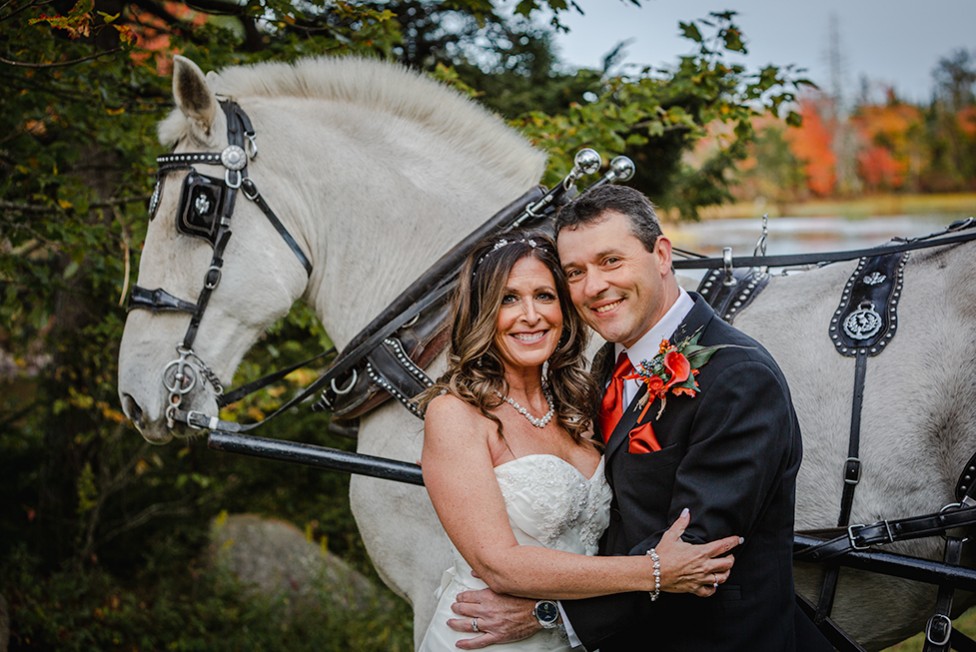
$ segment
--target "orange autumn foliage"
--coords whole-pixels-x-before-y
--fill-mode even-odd
[[[158,16],[142,10],[136,4],[129,7],[133,14],[134,22],[140,26],[134,29],[136,46],[130,53],[130,57],[135,64],[146,65],[152,59],[158,73],[165,76],[171,74],[173,54],[178,54],[180,50],[171,46],[171,33],[173,28]],[[208,14],[194,10],[179,2],[167,1],[162,4],[168,13],[184,22],[188,26],[202,26],[208,19]]]
[[[791,150],[798,160],[802,163],[807,180],[809,190],[816,195],[823,197],[829,196],[834,192],[837,182],[836,169],[837,159],[832,147],[832,133],[823,119],[817,101],[811,97],[800,98],[798,111],[802,117],[802,128],[790,128],[786,134]]]
[[[917,106],[901,103],[891,98],[886,105],[866,105],[859,108],[856,114],[851,117],[850,122],[862,143],[857,156],[859,176],[869,190],[896,190],[904,186],[910,168],[912,156],[917,146],[912,136],[923,128],[923,114]]]
[[[966,106],[959,110],[956,117],[960,131],[968,137],[976,137],[976,106]]]

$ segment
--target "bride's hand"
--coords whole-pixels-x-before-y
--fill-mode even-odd
[[[700,545],[685,543],[681,537],[690,522],[690,514],[686,508],[672,525],[664,534],[656,547],[656,551],[660,559],[661,575],[661,590],[668,592],[692,593],[701,597],[711,596],[717,591],[717,587],[728,579],[734,560],[732,555],[722,556],[741,542],[740,536],[732,536]]]

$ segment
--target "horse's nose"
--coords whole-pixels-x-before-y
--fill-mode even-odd
[[[124,393],[121,398],[123,412],[134,424],[138,429],[143,429],[145,425],[143,417],[144,415],[142,408],[130,394]]]

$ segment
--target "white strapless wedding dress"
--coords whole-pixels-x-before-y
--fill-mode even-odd
[[[532,545],[589,555],[596,555],[599,539],[609,522],[611,491],[605,479],[603,458],[599,463],[592,477],[588,478],[572,465],[557,456],[546,454],[534,454],[514,459],[495,467],[495,474],[505,501],[511,527],[520,545]],[[455,551],[455,564],[444,573],[439,591],[438,605],[418,652],[444,652],[457,650],[455,642],[464,638],[472,638],[476,634],[456,632],[448,627],[446,620],[457,617],[450,608],[459,592],[486,588],[485,583],[473,577],[466,561]],[[561,628],[541,631],[527,639],[510,644],[494,645],[487,649],[491,652],[565,652],[571,649]]]

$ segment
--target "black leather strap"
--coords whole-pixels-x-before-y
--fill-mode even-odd
[[[973,496],[976,494],[976,453],[968,461],[964,467],[957,482],[955,493],[955,497],[957,501],[968,506],[976,505],[976,497]]]
[[[861,419],[864,391],[867,359],[867,355],[858,355],[855,360],[855,371],[848,455],[844,468],[844,483],[841,500],[841,506],[837,527],[846,526],[849,522],[856,487],[860,480],[862,466],[859,457],[859,447]]]
[[[965,507],[956,509],[944,510],[937,513],[894,520],[883,520],[869,525],[851,525],[846,528],[833,528],[826,530],[809,530],[801,533],[813,536],[833,536],[833,538],[795,553],[794,560],[804,562],[823,562],[855,550],[863,550],[870,546],[942,534],[954,528],[970,526],[976,523],[976,507]]]
[[[295,255],[306,270],[307,275],[311,275],[313,268],[312,264],[295,239],[280,220],[264,199],[251,179],[247,178],[242,181],[242,190],[247,198],[251,200],[259,207],[276,230]]]
[[[217,398],[218,407],[229,405],[271,384],[281,380],[294,371],[307,366],[323,358],[328,357],[336,352],[335,346],[310,358],[299,362],[265,376],[223,394]]]
[[[423,414],[412,398],[432,385],[433,381],[412,361],[397,338],[391,337],[372,350],[367,357],[366,373],[370,379],[395,398],[418,418],[423,418]]]
[[[950,617],[953,599],[954,588],[951,584],[943,583],[939,587],[935,610],[927,622],[925,629],[925,641],[922,652],[947,652],[951,646],[951,637],[953,630],[952,622]],[[962,546],[965,540],[957,537],[947,537],[945,546],[944,563],[952,565],[958,565],[961,559]]]
[[[971,638],[957,629],[953,629],[950,637],[951,645],[951,649],[961,652],[976,652],[976,642]]]
[[[733,323],[735,317],[749,305],[762,291],[769,284],[770,276],[765,268],[731,269],[731,275],[727,275],[725,271],[720,269],[713,270],[703,277],[698,287],[698,291],[721,318],[729,324]],[[728,283],[731,277],[732,284]]]
[[[198,309],[196,304],[176,297],[161,288],[150,290],[134,284],[131,292],[127,309],[129,311],[136,309],[145,309],[155,312],[184,312],[192,314]]]
[[[893,338],[897,330],[897,307],[902,291],[904,276],[904,269],[910,254],[906,252],[902,254],[891,254],[862,258],[846,284],[838,307],[831,321],[828,331],[837,351],[842,355],[851,357],[863,355],[874,356],[880,353]]]
[[[811,265],[820,265],[833,262],[853,260],[868,256],[902,253],[909,251],[966,242],[976,239],[976,231],[972,231],[941,237],[945,234],[966,230],[976,226],[976,219],[969,218],[952,223],[945,231],[896,243],[869,248],[844,251],[789,255],[753,256],[727,259],[715,257],[673,261],[673,268],[678,269],[724,269],[730,262],[736,268],[765,267],[785,267]]]

